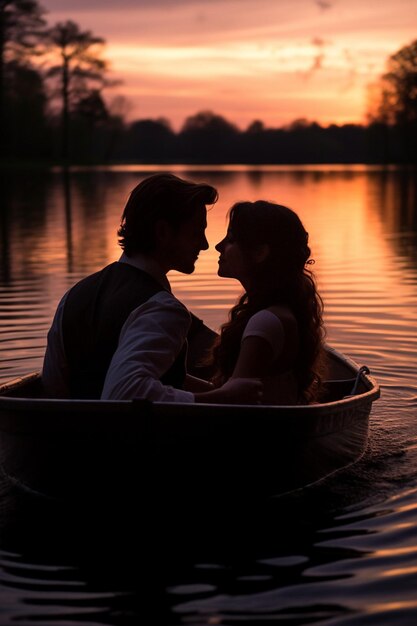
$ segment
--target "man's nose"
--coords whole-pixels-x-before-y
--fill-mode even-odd
[[[203,250],[207,250],[209,248],[209,244],[207,239],[206,236],[204,236],[201,243],[201,249]]]
[[[215,245],[215,250],[219,252],[221,252],[222,245],[224,240],[222,240]]]

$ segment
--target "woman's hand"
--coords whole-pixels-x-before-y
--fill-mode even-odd
[[[234,404],[261,404],[263,392],[263,384],[260,378],[242,378],[238,377],[229,379],[218,391],[224,394],[225,399],[224,402]]]

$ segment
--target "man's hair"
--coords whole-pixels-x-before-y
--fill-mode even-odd
[[[141,181],[132,191],[123,212],[120,227],[118,231],[119,244],[128,256],[136,252],[148,253],[155,248],[155,225],[158,220],[164,220],[176,229],[191,218],[196,211],[209,204],[214,204],[218,198],[218,191],[213,187],[204,183],[195,183],[181,179],[171,174],[156,174]]]

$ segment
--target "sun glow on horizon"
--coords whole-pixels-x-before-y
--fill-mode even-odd
[[[71,19],[107,40],[106,53],[114,78],[122,80],[116,91],[128,99],[128,120],[165,117],[178,129],[186,118],[200,110],[212,110],[244,129],[255,119],[260,119],[269,127],[280,127],[300,117],[326,125],[332,123],[365,122],[368,87],[383,71],[387,57],[416,36],[410,18],[415,0],[397,0],[394,6],[391,0],[380,0],[378,8],[363,4],[362,0],[341,0],[329,3],[325,11],[313,0],[282,1],[260,0],[255,4],[246,0],[179,0],[174,6],[165,0],[144,1],[139,8],[132,0],[122,0],[117,6],[92,0],[45,0],[49,22]],[[109,89],[106,97],[109,101],[114,97],[115,91]]]
[[[364,119],[364,85],[372,77],[366,66],[360,74],[352,69],[343,51],[336,48],[329,54],[325,65],[320,72],[310,68],[313,46],[294,45],[280,50],[279,56],[267,47],[260,48],[253,44],[234,43],[218,49],[208,46],[170,48],[166,46],[138,47],[127,44],[115,44],[109,48],[113,64],[124,78],[124,95],[139,105],[130,111],[130,119],[147,117],[145,110],[153,113],[148,117],[154,117],[159,106],[165,109],[168,99],[171,103],[168,119],[173,118],[174,126],[178,126],[188,116],[202,109],[209,109],[224,116],[241,127],[245,127],[254,119],[261,119],[267,126],[275,127],[281,126],[303,116],[323,124],[352,122],[361,123]],[[177,113],[180,109],[184,111],[182,120]]]

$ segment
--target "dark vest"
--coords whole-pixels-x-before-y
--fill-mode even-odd
[[[117,347],[121,330],[131,312],[164,288],[147,273],[129,264],[116,262],[80,281],[69,291],[65,302],[62,327],[65,352],[69,366],[70,394],[72,398],[100,398],[106,374],[112,357]],[[184,382],[185,370],[186,344],[173,365],[160,379],[163,384],[181,388]]]

